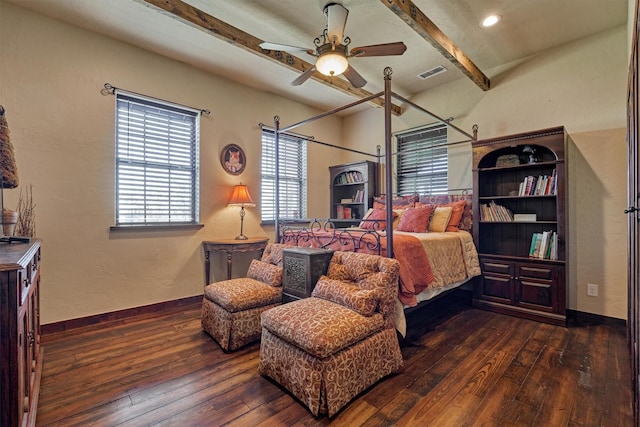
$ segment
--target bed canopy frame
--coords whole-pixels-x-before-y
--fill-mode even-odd
[[[451,119],[443,119],[426,109],[391,91],[391,78],[393,71],[387,66],[384,70],[384,90],[349,104],[344,105],[285,127],[280,128],[280,116],[274,116],[275,159],[279,159],[279,134],[292,134],[292,130],[298,127],[332,115],[380,97],[384,99],[384,138],[385,148],[384,152],[385,166],[385,172],[386,224],[392,224],[393,220],[392,214],[393,186],[393,156],[400,153],[393,153],[392,144],[392,127],[391,123],[392,105],[392,99],[394,98],[430,116],[434,119],[468,138],[462,141],[450,142],[443,144],[447,146],[465,143],[477,140],[478,126],[473,124],[472,135],[450,123]],[[279,207],[279,163],[275,161],[275,228],[276,242],[280,241],[281,232],[280,228]],[[380,145],[377,146],[377,154],[373,154],[316,140],[312,138],[304,137],[307,141],[344,150],[363,155],[377,158],[377,162],[380,163]],[[388,226],[386,232],[387,240],[386,257],[393,257],[393,228]]]

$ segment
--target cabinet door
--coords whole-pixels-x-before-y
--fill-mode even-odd
[[[516,285],[518,305],[532,309],[553,312],[556,305],[554,287],[554,279],[557,273],[555,266],[540,264],[516,263]]]
[[[508,304],[512,304],[514,300],[513,269],[513,263],[500,260],[483,258],[481,261],[481,267],[483,274],[478,297],[485,300]]]
[[[21,309],[18,314],[18,364],[17,368],[18,372],[18,388],[16,396],[17,402],[16,408],[18,412],[17,416],[19,421],[18,425],[22,425],[24,419],[27,415],[29,408],[30,385],[31,379],[31,362],[29,348],[29,330],[30,328],[27,310]]]

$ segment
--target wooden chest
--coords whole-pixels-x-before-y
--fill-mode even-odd
[[[291,248],[283,249],[283,301],[284,303],[310,296],[320,276],[326,274],[333,252],[332,250],[306,247]]]

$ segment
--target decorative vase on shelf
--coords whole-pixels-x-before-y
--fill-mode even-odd
[[[2,214],[2,218],[3,236],[13,236],[15,228],[18,218],[18,212],[10,210],[5,208]]]

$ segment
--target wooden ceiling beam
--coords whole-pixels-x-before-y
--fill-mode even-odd
[[[477,85],[483,90],[486,91],[490,89],[490,80],[440,29],[410,0],[380,0],[408,25],[458,68]]]
[[[138,0],[138,1],[154,7],[166,13],[166,15],[210,34],[221,40],[225,41],[252,53],[280,64],[292,70],[303,72],[313,65],[285,52],[263,50],[259,45],[264,41],[254,36],[228,24],[180,0]],[[373,94],[363,89],[355,88],[348,82],[338,77],[330,77],[315,71],[311,78],[334,89],[338,90],[346,94],[360,99],[368,97]],[[380,98],[375,98],[368,102],[378,107],[384,107],[384,100]],[[401,114],[401,107],[392,103],[392,111],[396,116]]]

